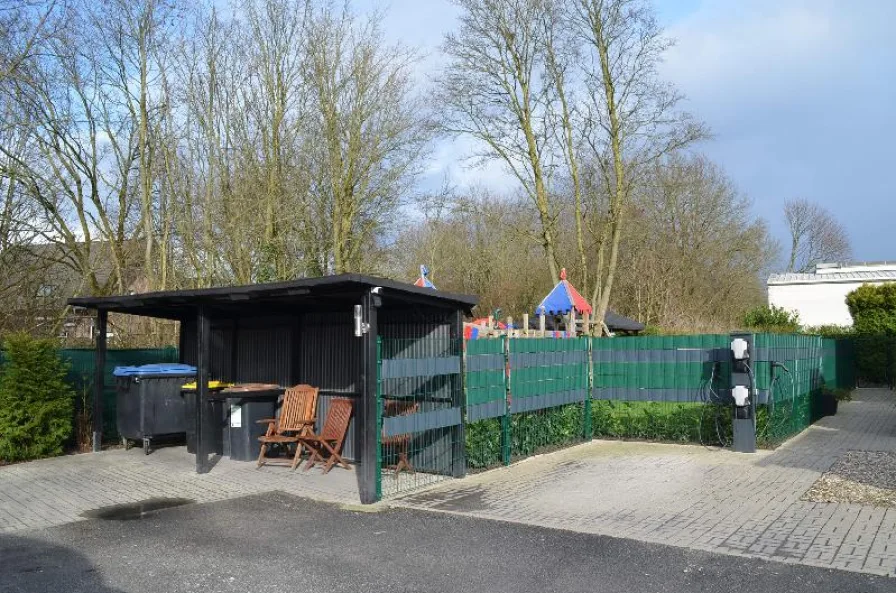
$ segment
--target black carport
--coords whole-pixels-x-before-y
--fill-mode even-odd
[[[320,416],[325,414],[327,397],[352,397],[356,402],[353,424],[346,442],[348,456],[358,461],[358,482],[362,502],[376,501],[376,466],[379,440],[377,414],[377,342],[379,337],[412,340],[433,338],[462,339],[462,316],[478,302],[477,297],[436,291],[396,281],[355,274],[244,286],[157,292],[120,296],[71,298],[69,305],[97,310],[97,327],[94,418],[101,417],[108,312],[175,320],[180,322],[180,360],[197,366],[198,401],[206,402],[208,380],[275,383],[284,386],[305,382],[321,388]],[[197,407],[196,472],[208,472],[210,451],[208,438],[203,438],[203,407]],[[97,426],[94,433],[94,451],[101,447],[101,428]],[[459,424],[452,439],[462,444],[463,424]],[[466,466],[462,458],[453,463],[459,473]],[[463,445],[454,447],[462,457]]]

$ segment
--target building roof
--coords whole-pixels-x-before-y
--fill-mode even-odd
[[[249,303],[270,313],[299,312],[316,307],[337,307],[356,303],[363,292],[379,286],[385,303],[417,303],[468,311],[479,302],[476,296],[436,291],[402,282],[357,274],[342,274],[317,278],[308,278],[274,283],[158,292],[106,297],[77,297],[69,299],[68,303],[73,306],[137,315],[174,319],[186,318],[194,314],[200,305],[216,309],[238,311]]]
[[[896,282],[896,269],[883,269],[872,271],[867,270],[857,271],[834,271],[819,273],[788,273],[772,274],[767,281],[768,285],[798,284],[844,283],[887,282]]]
[[[637,332],[644,331],[645,325],[635,320],[616,313],[610,310],[608,310],[605,315],[605,323],[610,330],[611,331],[626,331]]]

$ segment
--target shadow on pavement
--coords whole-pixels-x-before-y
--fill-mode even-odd
[[[117,593],[118,590],[108,587],[104,582],[99,570],[85,556],[70,548],[35,539],[5,534],[0,534],[0,592],[33,592],[55,591],[73,593]]]

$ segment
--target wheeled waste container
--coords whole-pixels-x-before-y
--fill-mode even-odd
[[[186,407],[181,390],[183,385],[196,376],[196,367],[180,364],[152,364],[143,366],[115,367],[113,374],[116,379],[116,415],[118,432],[127,446],[133,441],[140,441],[146,454],[151,451],[152,438],[184,436],[186,432]]]

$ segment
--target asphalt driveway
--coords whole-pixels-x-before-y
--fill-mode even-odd
[[[896,589],[892,578],[777,563],[608,537],[408,509],[360,512],[276,492],[254,496],[160,510],[131,521],[93,519],[47,529],[0,535],[0,591],[7,592],[258,592],[489,592],[714,592],[786,593],[800,591],[876,592]]]

